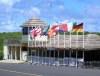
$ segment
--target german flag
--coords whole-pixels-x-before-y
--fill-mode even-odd
[[[83,23],[79,23],[81,24],[75,25],[73,27],[72,32],[83,32]]]

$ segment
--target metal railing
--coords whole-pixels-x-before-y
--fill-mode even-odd
[[[44,57],[32,56],[28,56],[28,62],[31,62],[33,64],[44,64],[48,65],[61,66],[74,66],[78,65],[79,67],[83,66],[83,62],[82,59],[77,59],[76,61],[76,58],[67,58],[69,57],[63,58],[58,58],[48,57]]]

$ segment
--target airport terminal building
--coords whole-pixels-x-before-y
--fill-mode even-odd
[[[33,39],[30,38],[30,35],[28,31],[32,28],[33,28],[39,27],[44,28],[49,25],[47,24],[43,21],[39,19],[35,18],[31,19],[30,19],[27,21],[21,26],[22,30],[22,36],[20,40],[13,39],[9,40],[5,40],[4,43],[4,59],[6,60],[8,59],[19,60],[31,62],[34,64],[39,64],[56,65],[73,66],[81,66],[85,64],[87,62],[100,62],[100,36],[96,35],[96,34],[78,35],[73,35],[61,34],[57,34],[56,36],[49,38],[45,35],[38,37],[37,37]]]

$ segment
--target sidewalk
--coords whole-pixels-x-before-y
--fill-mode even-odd
[[[0,63],[24,63],[26,61],[14,60],[0,60]]]

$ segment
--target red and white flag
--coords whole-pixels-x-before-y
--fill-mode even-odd
[[[32,29],[30,32],[31,37],[34,38],[37,36],[39,36],[43,33],[42,32],[41,28],[37,27],[37,28]]]

